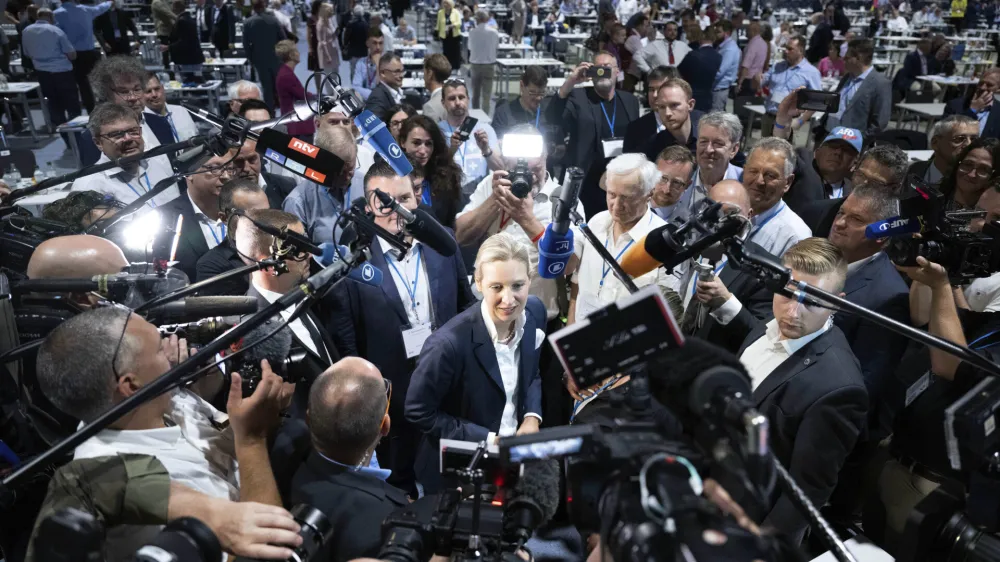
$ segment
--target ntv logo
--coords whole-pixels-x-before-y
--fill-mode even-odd
[[[319,148],[303,141],[293,138],[289,144],[289,148],[290,148],[311,158],[315,158],[318,154]]]

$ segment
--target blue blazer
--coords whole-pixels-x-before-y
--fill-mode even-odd
[[[348,279],[336,285],[330,304],[333,310],[328,316],[327,328],[342,357],[351,355],[365,358],[377,366],[385,378],[392,382],[394,398],[391,405],[390,415],[395,414],[402,422],[403,406],[414,363],[407,359],[401,331],[409,326],[404,301],[395,284],[392,269],[388,264],[378,242],[371,244],[371,264],[383,272],[383,280],[379,288]],[[432,294],[433,326],[436,330],[477,301],[470,288],[464,263],[459,252],[451,257],[446,257],[421,244],[421,258],[424,262]]]
[[[144,113],[143,118],[161,145],[171,144],[175,142],[169,122],[164,118],[154,114]],[[80,135],[80,141],[78,145],[80,153],[81,162],[83,166],[90,166],[99,160],[101,156],[100,150],[94,142],[89,128],[83,131]],[[172,163],[174,155],[170,153],[169,157]]]
[[[859,363],[870,400],[869,426],[872,439],[879,440],[887,435],[891,428],[891,421],[879,411],[885,387],[898,365],[907,344],[906,338],[851,314],[835,314],[834,324],[841,329]],[[845,299],[903,323],[909,323],[909,289],[885,253],[881,251],[876,257],[847,278],[844,289]],[[880,423],[879,417],[886,417]]]
[[[467,309],[438,330],[426,341],[406,395],[405,412],[407,420],[423,432],[424,436],[419,448],[415,468],[418,481],[422,483],[426,493],[434,493],[440,488],[439,440],[443,438],[478,442],[486,439],[489,433],[499,430],[506,399],[503,382],[494,347],[482,315],[481,306],[477,305]],[[532,295],[526,303],[526,321],[519,349],[519,370],[517,400],[517,418],[520,423],[526,413],[541,413],[541,380],[538,366],[540,350],[535,347],[537,329],[544,331],[546,324],[546,311],[541,301]]]

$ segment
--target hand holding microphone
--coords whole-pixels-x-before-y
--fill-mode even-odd
[[[573,167],[566,170],[564,180],[559,199],[555,202],[553,222],[548,225],[542,237],[539,241],[539,256],[538,273],[543,278],[551,279],[561,276],[574,252],[573,232],[570,228],[570,216],[577,204],[584,174],[581,169]]]

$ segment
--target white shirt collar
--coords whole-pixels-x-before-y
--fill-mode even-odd
[[[772,319],[767,325],[765,335],[771,347],[775,347],[780,344],[785,350],[788,355],[792,355],[815,339],[829,330],[832,325],[832,317],[830,317],[820,329],[812,333],[796,339],[779,339],[780,335],[780,330],[777,319]]]
[[[879,256],[879,252],[876,253],[866,258],[853,262],[848,265],[848,276],[850,276],[857,272],[858,270],[875,259]]]
[[[510,348],[517,348],[524,333],[524,327],[526,323],[526,314],[523,309],[521,313],[515,321],[515,334],[511,341],[507,344]],[[498,337],[495,326],[489,313],[485,298],[481,303],[481,312],[487,329],[493,343],[496,344],[500,343]]]
[[[120,179],[116,176],[126,174],[125,170],[119,167],[115,167],[107,169],[103,172],[108,178]],[[141,176],[148,168],[149,163],[148,159],[143,159],[137,162],[139,167],[136,176]],[[102,153],[101,157],[99,159],[95,164],[96,165],[110,162],[110,158],[106,155]]]
[[[190,191],[186,191],[186,194],[191,204],[196,217],[208,221],[212,226],[216,225],[222,221],[209,217],[202,212],[191,196]]]
[[[252,286],[270,303],[274,302],[284,295],[264,288],[257,284],[255,280],[252,280]]]
[[[381,249],[384,255],[392,256],[395,259],[405,259],[405,256],[397,257],[398,250],[392,245],[381,237],[377,237]],[[409,253],[412,254],[417,248],[420,243],[414,240]]]

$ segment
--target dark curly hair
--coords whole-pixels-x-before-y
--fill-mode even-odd
[[[990,153],[994,167],[994,171],[986,183],[986,186],[996,182],[1000,173],[997,172],[996,166],[1000,164],[1000,140],[993,138],[978,138],[969,144],[957,157],[955,166],[948,170],[941,182],[940,187],[940,191],[944,196],[950,209],[956,205],[954,201],[957,189],[958,169],[959,164],[973,151],[979,149],[985,149]]]
[[[424,178],[430,180],[432,196],[458,200],[461,196],[462,178],[462,169],[455,163],[448,147],[448,142],[438,126],[432,119],[423,115],[415,115],[408,118],[402,125],[400,132],[400,138],[405,151],[406,139],[413,130],[419,128],[425,130],[431,138],[433,145],[432,153],[424,169]]]

